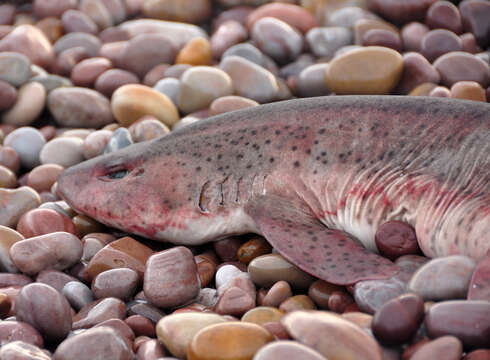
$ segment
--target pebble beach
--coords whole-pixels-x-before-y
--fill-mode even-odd
[[[375,240],[379,253],[400,267],[400,272],[388,279],[365,280],[346,286],[332,284],[308,274],[284,258],[259,234],[233,236],[193,247],[155,241],[109,227],[71,208],[57,193],[57,181],[63,171],[86,160],[162,136],[215,115],[295,98],[344,95],[389,95],[450,98],[490,103],[490,2],[486,0],[443,1],[427,0],[37,0],[0,2],[0,360],[286,360],[490,360],[490,251],[477,259],[459,255],[429,259],[420,250],[414,228],[402,221],[388,221],[377,229]]]

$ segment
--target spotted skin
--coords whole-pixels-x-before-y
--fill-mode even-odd
[[[480,102],[420,97],[370,96],[334,96],[286,101],[224,114],[189,126],[153,141],[134,145],[120,151],[90,160],[67,170],[59,180],[59,194],[75,209],[111,226],[151,238],[182,244],[198,244],[219,239],[230,234],[253,232],[261,234],[287,258],[308,272],[333,283],[348,284],[364,279],[387,277],[398,269],[375,253],[368,253],[358,245],[375,252],[374,234],[378,226],[389,220],[403,220],[415,228],[420,247],[428,257],[458,254],[479,258],[490,250],[490,122],[490,105]],[[296,232],[287,236],[288,220]],[[313,229],[303,228],[308,223]]]

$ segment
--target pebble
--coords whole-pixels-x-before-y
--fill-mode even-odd
[[[357,6],[344,6],[346,7],[341,7],[334,11],[328,14],[328,18],[325,25],[332,26],[337,26],[342,27],[353,28],[358,21],[365,19],[380,20],[378,16],[374,14],[367,10]]]
[[[152,339],[143,342],[138,348],[137,351],[137,357],[141,359],[163,359],[166,354],[166,352],[161,344],[157,339]]]
[[[306,40],[311,50],[315,56],[329,60],[333,58],[336,51],[344,46],[351,45],[353,41],[353,35],[351,30],[345,27],[314,27],[306,35]]]
[[[119,87],[113,94],[111,101],[112,110],[115,117],[120,124],[125,127],[129,126],[143,116],[148,115],[153,116],[166,125],[170,127],[179,120],[179,115],[177,109],[170,99],[165,95],[147,86],[134,84],[130,84]]]
[[[99,232],[106,230],[104,226],[93,219],[87,216],[83,215],[77,215],[72,218],[73,222],[77,230],[77,231],[82,237],[90,233]]]
[[[111,327],[104,326],[102,327],[96,327],[82,332],[63,341],[57,348],[53,356],[53,360],[69,360],[73,359],[82,360],[92,360],[103,354],[105,360],[133,360],[133,355],[128,343],[123,341],[119,333]]]
[[[458,7],[461,14],[464,29],[474,34],[480,47],[484,48],[488,47],[489,41],[488,36],[490,29],[490,25],[487,20],[490,14],[490,5],[487,1],[481,0],[473,0],[471,1],[461,2]]]
[[[75,235],[65,232],[55,232],[19,241],[12,245],[10,249],[10,255],[17,268],[22,272],[29,275],[34,275],[45,269],[50,269],[63,270],[70,267],[80,260],[82,253],[82,246],[80,241]]]
[[[51,357],[44,351],[40,347],[21,341],[15,341],[7,344],[1,347],[0,351],[0,355],[1,359],[6,360],[15,360],[19,359],[26,360],[51,360]]]
[[[292,288],[299,289],[307,289],[314,280],[314,278],[291,263],[278,254],[270,254],[266,255],[260,256],[251,261],[248,266],[248,272],[252,280],[256,285],[264,287],[270,287],[278,281],[283,280],[289,283]]]
[[[14,52],[0,52],[0,80],[10,83],[12,86],[19,87],[25,83],[31,76],[31,68],[30,70],[31,63],[29,59],[24,55],[20,53]]]
[[[223,265],[217,270],[216,274],[215,279],[216,288],[218,289],[224,286],[229,282],[242,274],[242,271],[235,266],[233,265]]]
[[[435,29],[437,30],[432,30],[425,34],[421,42],[421,52],[428,60],[428,61],[432,62],[442,55],[454,51],[463,51],[463,42],[456,34],[451,31],[444,29]]]
[[[461,341],[457,338],[453,336],[444,336],[437,339],[422,345],[410,358],[410,360],[421,360],[438,359],[457,360],[461,359],[463,351],[462,345]]]
[[[78,32],[82,32],[91,34],[96,35],[98,32],[98,28],[94,21],[91,18],[81,11],[72,9],[69,9],[62,14],[61,19],[63,27],[65,33]]]
[[[382,360],[382,355],[381,348],[374,339],[358,326],[334,313],[322,311],[296,311],[285,315],[280,321],[286,328],[290,336],[294,339],[315,350],[328,359],[375,359]]]
[[[354,35],[354,42],[356,45],[360,45],[363,43],[363,39],[368,32],[372,30],[383,30],[388,31],[398,36],[398,29],[390,23],[381,20],[369,19],[361,19],[356,21],[354,25],[353,31]]]
[[[395,91],[401,94],[407,94],[418,86],[424,83],[432,83],[437,84],[440,80],[440,75],[433,65],[428,62],[426,58],[419,53],[413,52],[408,52],[403,55],[403,73]]]
[[[144,293],[141,292],[135,296],[135,301],[128,303],[127,310],[127,316],[136,315],[140,315],[150,319],[153,323],[157,323],[159,320],[165,316],[164,312],[158,308],[152,305],[145,300],[137,300],[141,297],[144,297]]]
[[[124,128],[119,128],[114,131],[109,139],[107,144],[103,152],[105,154],[120,150],[124,148],[133,144],[133,139],[132,141],[131,135],[128,129]]]
[[[164,78],[166,72],[171,65],[169,64],[159,64],[154,67],[148,72],[147,73],[143,79],[143,84],[147,86],[153,87],[158,81]]]
[[[216,266],[214,262],[210,261],[208,257],[199,255],[194,257],[196,264],[201,286],[201,288],[208,286],[213,279],[216,271]]]
[[[149,319],[141,315],[132,315],[127,317],[124,321],[130,328],[134,333],[135,336],[141,336],[156,337],[156,333],[155,324]]]
[[[211,0],[153,0],[155,1],[145,2],[143,6],[143,14],[151,18],[187,23],[200,23],[208,20],[212,12]]]
[[[70,218],[52,209],[42,209],[38,208],[30,210],[22,215],[17,225],[17,231],[26,238],[30,238],[55,232],[67,232],[77,236],[76,228]]]
[[[65,168],[75,165],[85,160],[83,154],[83,145],[84,141],[82,139],[75,137],[57,137],[47,143],[42,149],[39,155],[42,164],[56,164]]]
[[[216,99],[211,103],[209,107],[211,115],[216,115],[228,112],[242,109],[259,105],[259,103],[253,100],[244,97],[233,95],[223,96]]]
[[[11,260],[9,253],[10,247],[15,243],[25,238],[22,235],[16,231],[6,226],[0,225],[0,271],[4,272],[13,273],[18,272],[18,270]]]
[[[64,169],[63,167],[55,164],[46,164],[44,165],[40,165],[36,167],[30,171],[27,177],[27,186],[30,186],[38,192],[49,191],[60,175]]]
[[[388,346],[399,345],[410,341],[417,331],[423,320],[424,314],[424,302],[422,298],[415,294],[406,294],[391,300],[387,302],[376,312],[372,321],[372,332],[379,341]]]
[[[251,38],[258,47],[264,53],[279,63],[287,63],[296,59],[301,53],[303,49],[303,37],[297,30],[287,24],[287,23],[272,17],[262,17],[255,22],[251,31]]]
[[[334,92],[338,94],[388,94],[397,84],[402,74],[403,66],[403,60],[400,54],[394,50],[387,48],[374,46],[354,50],[334,58],[330,63],[325,74],[325,80],[328,87]],[[377,68],[375,72],[369,69]]]
[[[195,66],[202,65],[211,65],[213,56],[211,46],[209,42],[206,38],[198,37],[190,40],[179,52],[175,60],[175,64],[187,64]]]
[[[229,262],[238,261],[237,254],[238,250],[242,244],[243,240],[240,236],[231,236],[225,238],[218,241],[213,242],[213,246],[216,253],[223,262]]]
[[[61,0],[54,2],[47,0],[34,0],[32,6],[33,4],[33,10],[35,15],[40,18],[61,16],[67,10],[76,8],[77,4],[77,0]]]
[[[241,245],[237,252],[237,257],[239,261],[245,264],[249,264],[253,259],[259,256],[271,253],[272,248],[265,238],[258,236],[254,236],[254,237]]]
[[[437,86],[429,92],[428,96],[433,97],[442,97],[449,98],[450,96],[450,91],[447,87],[441,86]]]
[[[232,80],[226,72],[220,69],[206,66],[195,66],[184,72],[180,80],[180,90],[177,98],[177,103],[180,110],[185,113],[191,113],[209,107],[213,100],[223,96],[231,95],[233,92],[233,87]]]
[[[279,309],[285,312],[290,312],[298,310],[312,310],[316,309],[316,307],[312,300],[308,296],[300,294],[300,295],[291,296],[286,299],[279,305]]]
[[[271,17],[276,18],[286,23],[302,32],[303,34],[308,32],[312,28],[318,26],[318,23],[314,16],[305,9],[299,6],[292,4],[281,3],[277,2],[277,3],[266,4],[259,7],[249,14],[246,20],[247,29],[251,30],[257,21],[265,17]]]
[[[399,52],[403,51],[402,50],[402,42],[400,37],[398,33],[389,30],[379,29],[372,29],[365,33],[362,39],[362,46],[380,46],[390,48]]]
[[[36,82],[30,82],[20,87],[17,93],[17,101],[10,109],[2,114],[2,122],[6,124],[10,124],[18,126],[24,126],[29,125],[36,120],[43,110],[46,102],[46,90],[42,85]]]
[[[405,51],[409,51],[420,52],[422,39],[426,33],[430,30],[425,24],[418,22],[410,22],[404,26],[401,30],[401,36]]]
[[[293,341],[282,340],[280,341],[276,341],[268,344],[259,349],[259,351],[254,355],[253,360],[271,360],[282,359],[311,360],[326,360],[321,354],[314,350],[304,345],[299,342]]]
[[[85,306],[95,300],[94,294],[88,286],[83,283],[79,281],[70,281],[64,285],[61,292],[73,308],[74,310],[78,311]]]
[[[258,65],[244,58],[232,55],[234,56],[226,56],[221,62],[220,67],[231,77],[236,94],[256,101],[260,103],[264,103],[274,100],[278,93],[279,89],[276,79],[272,73]]]
[[[4,140],[3,144],[4,146],[13,148],[18,155],[19,156],[22,167],[30,170],[39,164],[39,153],[47,141],[36,128],[24,126],[16,129],[9,133]]]
[[[15,19],[16,11],[16,9],[14,5],[10,4],[3,4],[1,5],[0,6],[0,24],[3,25],[8,25],[13,23]]]
[[[8,189],[0,188],[0,202],[2,206],[0,209],[0,225],[11,227],[15,227],[22,215],[26,212],[39,206],[41,202],[39,194],[31,188],[26,186],[23,186],[16,189]]]
[[[260,306],[251,309],[246,312],[241,318],[241,322],[249,322],[254,323],[260,325],[270,322],[279,322],[283,316],[284,312],[274,307],[264,306]]]
[[[145,116],[134,123],[129,127],[129,131],[134,142],[141,142],[146,141],[160,137],[169,134],[170,130],[166,125],[159,121],[155,118],[151,116]]]
[[[445,54],[439,57],[433,64],[436,69],[441,75],[441,84],[451,87],[455,83],[459,81],[474,81],[479,83],[482,87],[486,88],[490,83],[490,75],[487,64],[479,58],[471,54],[463,52],[457,51]]]
[[[408,285],[408,290],[418,294],[426,300],[434,300],[436,301],[462,298],[466,297],[472,274],[475,267],[475,262],[473,259],[459,255],[451,256],[433,259],[425,264],[415,272]]]
[[[378,280],[367,280],[356,283],[354,287],[354,295],[355,301],[362,311],[373,314],[382,307],[381,306],[390,300],[399,296],[406,292],[406,284],[398,279],[394,278]]]
[[[38,330],[48,342],[52,341],[57,342],[65,338],[71,329],[72,324],[71,311],[70,306],[65,297],[49,285],[38,283],[33,283],[24,286],[16,299],[15,306],[16,320],[28,323]]]
[[[56,42],[63,34],[63,29],[62,22],[59,18],[55,17],[48,17],[38,21],[35,25],[38,29],[42,31],[51,43]]]
[[[79,9],[90,17],[97,25],[100,29],[104,29],[113,26],[113,20],[108,10],[102,2],[97,0],[81,0],[79,5]]]
[[[105,271],[98,274],[94,279],[92,283],[92,291],[96,298],[101,299],[99,298],[114,297],[125,301],[129,301],[136,291],[139,281],[139,276],[137,272],[128,268],[118,268]]]
[[[472,81],[460,81],[455,83],[451,86],[450,93],[450,97],[453,98],[485,102],[486,98],[485,91],[479,83]]]
[[[106,326],[111,328],[115,330],[121,337],[131,343],[133,343],[135,339],[135,335],[131,328],[126,324],[126,322],[120,319],[108,319],[94,326],[95,327],[102,327]]]
[[[111,297],[97,300],[84,306],[73,318],[73,323],[72,330],[90,328],[104,321],[111,319],[119,319],[123,320],[126,316],[126,305],[119,299]]]
[[[335,292],[342,291],[342,287],[327,282],[322,280],[315,280],[309,287],[308,291],[308,295],[320,309],[329,309],[329,300],[331,295]]]
[[[197,271],[197,267],[192,253],[187,247],[179,246],[152,255],[147,261],[145,270],[143,288],[145,296],[151,303],[159,307],[166,308],[182,305],[195,298],[199,293],[200,286]],[[171,293],[167,289],[172,289]]]
[[[41,30],[30,24],[23,24],[16,27],[0,40],[0,52],[8,51],[23,54],[34,64],[38,65],[44,68],[48,68],[53,63],[54,57],[53,47],[48,39]]]
[[[379,226],[375,235],[375,243],[380,253],[391,260],[393,260],[403,255],[416,254],[420,253],[415,231],[410,225],[401,221],[394,220],[385,223]]]
[[[53,47],[56,54],[59,55],[65,51],[71,49],[81,47],[89,57],[94,57],[98,55],[100,49],[102,44],[98,37],[94,35],[82,32],[73,32],[65,35],[56,41]]]
[[[47,93],[48,93],[57,88],[62,87],[70,87],[74,85],[68,78],[57,75],[51,74],[45,75],[40,75],[32,77],[30,81],[38,83],[42,85]]]
[[[17,179],[15,173],[13,172],[8,168],[4,166],[0,165],[0,187],[3,188],[12,188],[16,187],[17,183]]]
[[[69,48],[59,53],[56,58],[52,67],[52,71],[57,74],[61,76],[65,76],[69,77],[74,66],[80,61],[89,57],[87,50],[84,47],[78,46],[77,47]]]
[[[243,43],[232,46],[224,52],[222,56],[222,60],[229,56],[238,56],[244,58],[249,61],[261,66],[265,65],[265,57],[263,53],[257,48],[251,44],[247,43]]]
[[[187,360],[205,360],[252,359],[257,350],[274,339],[272,335],[267,330],[260,326],[252,323],[232,321],[211,325],[204,328],[195,334],[187,348]],[[214,339],[221,339],[218,342]]]
[[[467,298],[469,300],[485,300],[490,301],[490,256],[486,256],[479,260],[473,272],[469,287]]]
[[[396,23],[403,23],[423,19],[427,10],[436,0],[427,0],[405,3],[393,2],[389,0],[372,0],[370,3],[370,9],[385,18]]]
[[[219,314],[224,315],[229,315],[238,317],[242,315],[256,306],[256,302],[254,297],[241,288],[236,286],[228,286],[225,290],[217,292],[221,294],[215,306],[214,311]]]
[[[188,312],[186,313],[176,313],[166,316],[159,321],[156,326],[156,330],[158,339],[173,355],[179,358],[186,358],[187,349],[195,335],[201,330],[211,325],[221,323],[225,323],[227,320],[222,316],[211,313]]]
[[[455,5],[448,1],[439,1],[432,4],[429,8],[427,12],[425,21],[428,26],[432,29],[442,28],[450,30],[456,34],[460,34],[463,32],[463,28],[461,15],[458,9]]]
[[[21,341],[24,343],[29,343],[36,346],[40,347],[44,347],[44,341],[39,331],[28,323],[15,320],[9,321],[0,321],[0,346],[2,347],[8,343],[16,341]]]
[[[440,302],[431,306],[426,315],[425,320],[425,325],[428,335],[432,338],[450,335],[457,337],[463,344],[466,349],[473,349],[484,348],[488,346],[488,340],[490,337],[490,318],[488,315],[490,312],[490,304],[488,301],[476,300],[469,301],[456,300]]]
[[[239,22],[234,20],[229,20],[222,23],[216,30],[213,34],[210,39],[210,43],[213,56],[218,59],[222,57],[223,53],[229,48],[234,45],[238,44],[242,42],[248,38],[248,32],[246,28]]]
[[[17,89],[11,85],[7,82],[2,80],[0,80],[0,112],[5,111],[11,108],[16,103],[18,95]]]
[[[178,99],[181,87],[181,83],[180,79],[174,78],[163,78],[156,83],[153,88],[159,92],[165,95],[176,105],[178,104]]]
[[[109,69],[98,76],[95,82],[94,86],[97,91],[109,98],[111,97],[115,90],[124,85],[131,84],[138,84],[139,80],[137,76],[129,71],[118,69]]]
[[[463,360],[486,360],[490,359],[490,349],[479,349],[481,350],[476,350],[466,353],[466,354],[463,358]]]
[[[326,63],[317,63],[319,64],[314,64],[307,67],[299,73],[296,82],[296,91],[299,96],[308,97],[320,96],[329,95],[331,91],[326,84],[324,80],[325,74],[329,65]]]
[[[71,74],[71,80],[75,86],[86,87],[93,87],[98,77],[103,73],[108,70],[112,68],[112,64],[110,60],[102,57],[95,57],[93,58],[85,59],[76,64],[73,68]]]

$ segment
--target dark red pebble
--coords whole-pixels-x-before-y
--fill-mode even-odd
[[[390,221],[383,224],[377,229],[375,236],[375,243],[380,253],[384,256],[392,260],[404,255],[416,254],[420,253],[420,251],[414,229],[409,225],[401,221],[393,220],[395,221]]]

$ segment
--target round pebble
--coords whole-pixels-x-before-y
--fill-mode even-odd
[[[41,335],[38,330],[29,324],[28,323],[15,320],[5,321],[0,322],[0,343],[2,347],[9,342],[20,341],[24,343],[29,343],[39,347],[43,347],[44,343],[43,337]]]
[[[211,46],[208,40],[205,38],[198,37],[190,40],[179,52],[176,57],[175,62],[177,64],[202,65],[210,65],[212,61],[212,51]]]
[[[16,103],[9,110],[2,114],[2,119],[3,123],[19,126],[23,126],[30,125],[40,114],[44,108],[46,100],[46,90],[42,85],[36,82],[29,82],[21,87],[18,92]]]
[[[18,87],[24,84],[31,76],[31,68],[30,70],[31,63],[29,59],[24,55],[20,53],[14,52],[9,52],[5,51],[0,53],[0,80],[10,83],[13,86]]]
[[[163,136],[169,133],[170,129],[166,125],[159,121],[155,118],[151,116],[147,116],[142,118],[133,124],[129,127],[129,131],[134,142],[141,142],[146,141]]]
[[[72,330],[89,328],[110,319],[124,319],[126,316],[126,307],[123,301],[116,298],[104,298],[85,305],[73,318],[73,323]]]
[[[82,32],[92,34],[98,34],[98,28],[91,18],[81,11],[77,10],[69,9],[62,14],[61,19],[63,27],[65,33],[78,32]]]
[[[384,280],[366,280],[356,283],[354,287],[354,295],[355,301],[362,311],[372,314],[383,306],[386,302],[403,294],[406,292],[406,284],[398,279],[396,277]]]
[[[395,92],[402,94],[408,94],[419,85],[426,83],[432,83],[437,84],[440,80],[440,76],[437,70],[428,62],[426,58],[419,53],[413,52],[408,52],[403,55],[403,73]]]
[[[75,86],[86,87],[90,87],[94,86],[95,82],[100,75],[104,72],[112,68],[112,64],[110,60],[102,57],[96,57],[87,59],[81,61],[74,66],[71,73],[71,80]]]
[[[6,226],[0,225],[0,270],[4,272],[11,273],[18,272],[18,270],[12,261],[9,254],[10,248],[13,244],[25,238],[22,235],[16,231]]]
[[[479,261],[474,269],[470,283],[469,288],[467,299],[470,300],[485,300],[490,301],[490,256],[486,256]]]
[[[51,360],[51,357],[44,351],[40,348],[32,344],[27,343],[22,341],[13,341],[1,347],[0,351],[0,355],[2,359],[7,360],[15,360],[19,359],[28,360]]]
[[[450,97],[453,98],[485,102],[486,100],[485,90],[483,88],[479,83],[472,81],[460,81],[455,83],[451,86],[450,93]]]
[[[118,69],[109,69],[98,76],[95,82],[94,86],[97,91],[110,98],[114,92],[116,90],[124,85],[131,84],[138,84],[139,80],[137,76],[129,71]]]
[[[15,173],[13,172],[8,168],[2,165],[0,165],[0,187],[5,188],[13,188],[15,187],[17,183],[17,179]]]
[[[178,104],[178,99],[181,87],[181,83],[179,79],[173,78],[163,78],[156,83],[153,87],[156,90],[167,96],[174,104]]]
[[[0,80],[0,111],[4,111],[10,109],[16,103],[18,94],[17,89],[11,85],[7,82],[2,80]]]
[[[54,164],[46,164],[44,165],[40,165],[34,168],[29,174],[27,178],[27,185],[39,192],[50,191],[51,188],[63,171],[64,169],[62,166]]]
[[[279,309],[285,312],[290,312],[298,310],[312,310],[316,309],[316,307],[312,300],[308,296],[304,295],[297,295],[286,298],[279,306]]]
[[[139,277],[137,272],[131,269],[125,268],[121,268],[117,269],[113,269],[102,272],[96,276],[92,283],[92,291],[96,298],[115,297],[127,302],[133,295],[139,283]]]
[[[77,235],[76,229],[70,218],[51,209],[41,209],[34,209],[27,212],[21,217],[17,225],[17,231],[22,234],[25,238],[29,238],[56,232],[66,232]]]
[[[69,77],[74,66],[80,61],[89,57],[87,50],[81,46],[77,46],[72,48],[69,48],[59,53],[53,65],[53,72],[59,75]]]
[[[156,337],[155,325],[152,321],[145,317],[141,315],[131,315],[125,319],[125,323],[129,326],[136,336],[141,336]]]
[[[306,34],[306,40],[311,50],[317,57],[321,57],[327,59],[332,59],[334,56],[336,51],[344,46],[350,45],[353,41],[352,31],[350,29],[343,27],[315,27]]]
[[[130,132],[125,128],[119,128],[114,131],[109,139],[107,144],[104,150],[104,154],[110,153],[124,148],[133,144]]]
[[[210,17],[212,9],[211,2],[210,0],[154,0],[152,1],[144,2],[143,7],[143,14],[151,18],[188,23],[199,23],[205,21]]]
[[[274,307],[263,306],[259,306],[249,310],[241,318],[241,322],[249,322],[254,323],[260,325],[270,322],[279,322],[283,316],[284,312]]]
[[[463,352],[461,341],[457,338],[453,336],[444,336],[437,339],[422,345],[410,358],[412,360],[441,359],[454,360],[460,360]]]
[[[488,69],[488,64],[479,58],[471,54],[458,51],[445,54],[439,57],[433,64],[436,69],[441,75],[441,83],[449,87],[459,81],[474,81],[479,83],[482,87],[486,88],[490,83],[490,73]]]
[[[327,282],[322,280],[315,280],[310,286],[308,290],[308,295],[320,309],[329,309],[329,299],[331,295],[335,292],[342,291],[342,287]]]
[[[237,56],[242,57],[258,65],[263,66],[265,63],[265,57],[263,53],[257,48],[251,44],[247,43],[241,43],[231,47],[224,52],[222,56],[222,60],[229,56]]]
[[[89,134],[85,139],[83,143],[83,155],[85,159],[89,159],[102,154],[108,143],[111,137],[113,132],[108,130],[99,130]]]
[[[94,35],[83,32],[73,32],[65,35],[57,40],[53,47],[56,54],[60,54],[68,49],[72,49],[77,47],[81,47],[86,53],[89,57],[94,57],[98,55],[99,50],[101,46],[101,41]]]
[[[247,31],[243,25],[237,21],[233,20],[228,20],[221,24],[216,30],[213,34],[210,39],[210,43],[213,56],[218,59],[222,57],[223,53],[229,48],[234,45],[238,44],[247,39],[248,35]]]
[[[382,255],[392,260],[404,255],[415,254],[420,253],[415,232],[415,230],[409,225],[401,221],[394,220],[380,225],[377,230],[375,236],[375,242],[378,249]]]
[[[455,5],[448,1],[437,1],[430,6],[426,14],[426,23],[430,28],[434,29],[441,28],[450,30],[457,34],[461,34],[463,30],[462,20],[461,15],[458,9]]]
[[[283,341],[277,341],[268,344],[259,349],[259,350],[255,355],[253,359],[256,360],[273,360],[285,358],[289,358],[299,360],[326,360],[321,354],[314,350],[304,345],[299,342],[281,340]]]
[[[45,145],[46,141],[41,133],[36,128],[30,127],[21,127],[8,134],[3,144],[14,149],[20,158],[21,165],[27,169],[31,169],[39,164],[39,153],[42,147]]]
[[[432,62],[442,55],[454,51],[462,51],[463,47],[463,43],[461,39],[454,33],[448,30],[444,29],[435,29],[437,30],[432,30],[425,34],[421,42],[421,52],[428,60],[428,61]]]
[[[39,155],[42,164],[56,164],[65,168],[78,164],[84,160],[83,153],[83,145],[84,141],[82,139],[75,137],[59,137],[50,141],[44,146]]]
[[[31,188],[26,186],[23,186],[16,189],[8,189],[0,188],[0,202],[2,206],[0,209],[0,225],[11,227],[15,227],[22,215],[26,212],[39,206],[41,202],[41,199],[38,193]]]
[[[473,0],[471,1],[461,2],[458,7],[462,17],[464,30],[474,34],[479,44],[482,48],[486,48],[489,43],[489,35],[490,26],[487,20],[490,13],[490,5],[487,1],[481,0]]]
[[[405,51],[410,51],[419,52],[421,48],[421,43],[422,39],[426,33],[430,30],[426,25],[419,22],[412,22],[405,25],[401,30],[401,36]]]
[[[210,104],[209,108],[212,115],[216,115],[236,110],[237,110],[260,105],[256,101],[240,96],[231,95],[227,96],[220,97],[216,99]]]
[[[67,300],[73,308],[77,311],[88,304],[95,300],[93,293],[88,286],[78,281],[72,281],[65,284],[61,292],[65,296]]]

